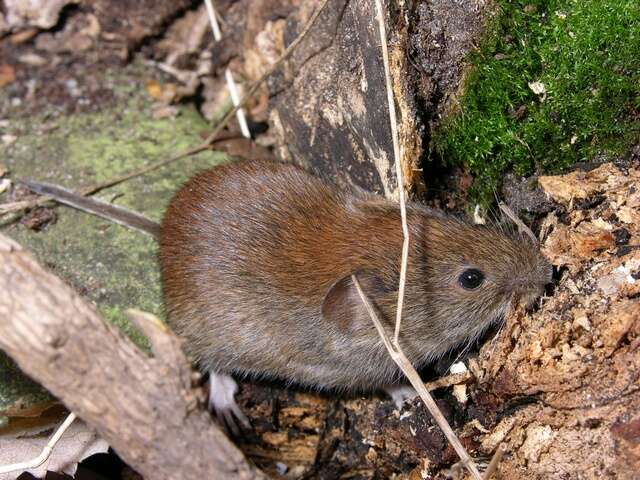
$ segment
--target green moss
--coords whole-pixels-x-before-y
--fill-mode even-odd
[[[488,201],[506,171],[512,170],[519,174],[554,172],[577,162],[591,160],[595,154],[608,158],[619,154],[640,137],[640,2],[636,0],[496,0],[500,10],[481,49],[469,56],[470,68],[458,110],[448,117],[434,134],[432,142],[433,157],[452,165],[466,164],[476,179],[473,192],[478,200]],[[545,86],[546,95],[535,94],[528,85],[538,81]]]

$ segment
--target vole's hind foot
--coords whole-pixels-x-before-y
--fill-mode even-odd
[[[406,385],[399,386],[395,386],[386,388],[385,391],[391,398],[394,402],[397,408],[401,410],[404,403],[417,397],[418,395],[416,391],[412,386]]]
[[[209,374],[209,391],[208,406],[210,411],[214,412],[221,426],[226,429],[230,430],[235,437],[241,434],[241,427],[250,430],[251,426],[250,421],[240,408],[236,402],[235,396],[238,391],[238,384],[232,377],[211,371]]]

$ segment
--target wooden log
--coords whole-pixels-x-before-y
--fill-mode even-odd
[[[199,406],[199,392],[192,386],[194,374],[181,350],[179,340],[151,315],[138,312],[130,316],[149,339],[153,356],[149,356],[139,349],[116,328],[102,319],[94,307],[84,300],[59,278],[40,267],[31,255],[10,239],[0,236],[0,347],[13,358],[24,372],[40,383],[89,424],[117,451],[121,458],[146,478],[163,479],[199,479],[206,478],[244,479],[262,479],[268,477],[248,463],[244,456],[212,421],[209,414]]]

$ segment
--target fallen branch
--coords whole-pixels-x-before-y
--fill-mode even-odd
[[[212,421],[209,414],[199,407],[199,392],[191,388],[194,375],[181,349],[179,340],[154,316],[133,311],[129,317],[149,338],[153,357],[146,355],[118,330],[99,316],[94,307],[85,301],[60,279],[40,267],[31,255],[10,239],[0,236],[0,348],[16,361],[20,368],[63,402],[68,408],[93,427],[118,453],[124,460],[146,478],[198,480],[205,478],[246,479],[263,479],[267,477],[249,464],[243,455]]]

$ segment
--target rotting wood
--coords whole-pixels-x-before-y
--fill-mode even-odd
[[[194,374],[181,350],[179,340],[167,330],[160,321],[148,314],[132,313],[130,317],[149,339],[153,356],[147,356],[113,326],[103,320],[92,306],[85,301],[59,278],[40,267],[30,254],[13,241],[0,234],[0,324],[0,347],[13,358],[24,372],[40,383],[103,436],[125,461],[146,478],[198,480],[205,478],[246,479],[266,479],[266,475],[249,464],[243,455],[212,421],[208,413],[198,406],[200,393],[192,387]]]

